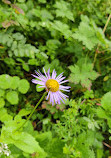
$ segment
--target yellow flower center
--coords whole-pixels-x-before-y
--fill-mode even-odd
[[[59,83],[54,79],[48,79],[46,82],[46,86],[49,92],[50,91],[55,92],[59,90]]]

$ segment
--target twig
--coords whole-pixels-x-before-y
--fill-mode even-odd
[[[104,142],[103,143],[104,145],[111,149],[111,146]]]
[[[103,30],[103,33],[105,33],[107,27],[111,17],[111,14],[110,14],[107,20]]]
[[[103,29],[103,33],[105,33],[106,29],[111,18],[111,14],[110,14]],[[100,45],[98,44],[94,58],[93,67],[94,65],[96,61],[96,60],[99,50]]]

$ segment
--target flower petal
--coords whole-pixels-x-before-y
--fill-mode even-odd
[[[48,77],[48,79],[52,78],[50,76],[50,68],[49,68],[47,73]]]
[[[48,92],[48,94],[46,98],[47,101],[50,95],[50,92]]]
[[[44,67],[43,66],[44,73],[46,77],[47,79],[48,77],[48,76],[46,72]]]
[[[56,73],[55,68],[52,73],[52,79],[55,79],[56,77]]]
[[[57,80],[63,76],[63,72],[55,79]]]
[[[32,82],[36,84],[42,85],[46,85],[45,84],[43,81],[40,81],[33,79],[32,78]]]
[[[61,84],[67,82],[68,82],[68,80],[64,80],[64,81],[58,83]]]

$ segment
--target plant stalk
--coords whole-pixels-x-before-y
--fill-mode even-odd
[[[30,120],[30,119],[38,106],[44,98],[46,96],[47,92],[45,92],[36,105],[26,120],[22,125],[23,126],[21,126],[17,129],[16,130],[16,131],[20,129],[25,125],[28,120]]]

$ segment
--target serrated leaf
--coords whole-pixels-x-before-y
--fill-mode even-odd
[[[42,20],[46,21],[46,20],[50,19],[51,21],[53,18],[52,14],[47,10],[46,9],[42,9],[40,12],[40,15],[42,16],[40,16]]]
[[[17,104],[19,100],[18,95],[19,94],[15,91],[9,91],[8,93],[7,91],[6,98],[10,103],[10,104],[14,105],[12,104]]]
[[[64,23],[63,23],[60,21],[55,20],[54,23],[55,24],[52,24],[53,29],[60,31],[65,37],[66,39],[70,37],[72,34],[71,30],[70,30],[68,25]]]
[[[75,33],[72,35],[73,38],[83,42],[83,45],[85,45],[87,49],[88,48],[90,50],[92,50],[94,47],[95,46],[99,43],[99,41],[96,35],[95,29],[88,24],[88,22],[84,21],[82,21],[79,26]]]
[[[90,89],[92,84],[92,83],[91,81],[96,79],[99,75],[96,71],[93,70],[93,64],[89,64],[91,63],[87,64],[83,64],[81,68],[79,65],[69,66],[69,68],[71,71],[70,78],[69,76],[69,81],[76,84],[80,83],[82,86],[88,88],[86,89]]]
[[[56,16],[59,17],[65,17],[69,19],[70,20],[74,21],[73,13],[71,12],[70,7],[70,3],[63,1],[59,1],[55,3],[57,4],[53,5],[57,8],[56,10]],[[67,13],[67,14],[66,15],[66,13]]]
[[[19,85],[18,89],[20,93],[21,92],[23,94],[27,93],[27,91],[28,91],[30,87],[29,82],[25,79],[21,79],[23,80],[20,80],[18,85]]]
[[[101,118],[105,118],[106,120],[107,116],[106,112],[102,109],[100,108],[102,107],[98,108],[96,112],[97,112],[97,115]]]

